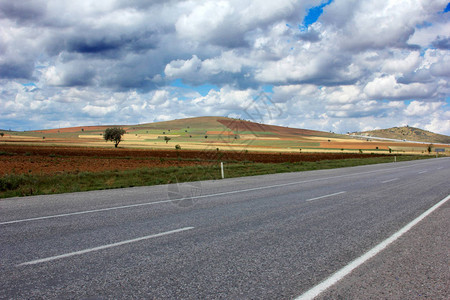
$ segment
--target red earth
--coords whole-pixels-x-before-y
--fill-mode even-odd
[[[228,128],[236,132],[248,131],[253,132],[257,135],[261,132],[273,133],[284,136],[288,135],[299,136],[323,136],[328,134],[323,132],[305,129],[300,129],[284,127],[273,125],[260,124],[258,123],[241,120],[231,119],[218,119],[217,121],[224,125]]]
[[[248,161],[246,162],[276,163],[329,160],[338,159],[383,156],[375,154],[319,153],[256,153],[244,151],[222,151],[210,150],[206,151],[188,150],[156,150],[112,148],[64,147],[59,147],[20,145],[0,145],[0,175],[11,174],[35,173],[52,174],[64,172],[75,173],[85,171],[95,172],[109,170],[127,170],[148,167],[190,166],[211,164],[220,161],[227,162]]]

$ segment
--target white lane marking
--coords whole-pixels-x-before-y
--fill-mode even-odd
[[[345,191],[343,191],[335,193],[322,196],[316,197],[314,198],[308,199],[305,201],[312,201],[325,198],[330,197],[341,194],[346,193]]]
[[[387,183],[395,181],[399,179],[400,178],[394,178],[392,179],[383,181],[380,183]]]
[[[429,172],[427,171],[420,171],[422,172],[418,172],[418,174],[423,174]]]
[[[0,223],[0,225],[4,225],[17,223],[33,221],[49,219],[70,216],[79,215],[100,212],[129,208],[156,204],[165,203],[173,201],[182,200],[180,199],[176,199],[174,200],[167,200],[159,201],[129,205],[113,207],[99,209],[82,211],[62,214],[52,215],[47,216],[39,217],[24,219],[9,221]]]
[[[154,238],[163,236],[176,233],[193,229],[195,227],[187,227],[160,233],[146,236],[129,240],[119,242],[91,248],[73,252],[55,256],[39,259],[22,263],[17,265],[17,267],[28,265],[33,265],[37,264],[51,261],[59,259],[67,258],[73,256],[80,255],[92,252],[110,248],[141,241]]]
[[[388,238],[380,243],[360,257],[354,260],[319,284],[315,286],[301,295],[295,300],[300,300],[313,299],[330,287],[346,276],[350,273],[355,269],[382,251],[391,244],[417,224],[441,206],[450,199],[450,194],[447,197],[443,199],[412,221]]]
[[[439,170],[443,169],[443,167],[438,167],[437,170]]]
[[[213,197],[233,194],[267,189],[313,182],[333,179],[338,178],[343,178],[362,175],[375,173],[393,170],[394,171],[401,169],[412,167],[419,165],[425,164],[428,162],[422,162],[411,165],[398,167],[355,173],[343,175],[332,176],[314,179],[295,182],[261,187],[239,190],[199,196],[191,197],[193,199],[197,199]],[[123,209],[160,204],[172,202],[184,200],[184,198],[180,198],[178,199],[162,200],[158,201],[141,203],[136,204],[112,207],[99,209],[82,211],[76,212],[53,215],[23,219],[8,221],[4,222],[0,222],[0,225],[5,225],[26,222],[42,220],[63,217],[86,214],[100,212]]]

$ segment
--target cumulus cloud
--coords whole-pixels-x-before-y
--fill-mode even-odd
[[[64,3],[57,0],[28,0],[20,1],[0,0],[0,127],[23,129],[70,125],[109,123],[133,123],[205,115],[244,116],[246,109],[264,92],[282,114],[266,112],[265,121],[282,125],[346,132],[371,127],[397,126],[399,122],[422,125],[450,135],[449,126],[438,127],[448,116],[450,63],[449,46],[449,12],[444,12],[448,1],[406,0],[329,1],[319,0],[296,1],[286,0],[268,2],[263,0],[177,1],[154,1],[132,0],[103,1],[83,0]],[[315,11],[324,13],[313,16],[307,14]],[[211,90],[201,90],[207,83]],[[172,82],[181,82],[183,86],[177,86]]]
[[[394,75],[377,78],[367,84],[364,90],[367,95],[372,98],[379,99],[385,99],[402,100],[416,98],[432,98],[436,91],[436,87],[432,85],[427,85],[422,83],[418,83],[404,84],[398,83]]]

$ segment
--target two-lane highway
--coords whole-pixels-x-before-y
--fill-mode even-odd
[[[289,299],[297,297],[310,290],[381,243],[449,195],[450,158],[428,160],[296,173],[291,173],[159,186],[58,195],[8,199],[0,201],[0,299],[27,299],[38,298],[61,299],[182,298],[191,299],[234,298]]]

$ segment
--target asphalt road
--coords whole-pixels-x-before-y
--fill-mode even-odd
[[[293,299],[303,294],[386,239],[450,194],[450,158],[428,160],[296,173],[270,175],[171,185],[0,200],[0,299],[266,299]],[[354,299],[387,298],[391,295],[407,296],[401,284],[393,285],[385,277],[402,275],[401,280],[419,280],[433,299],[448,298],[448,232],[449,206],[446,202],[398,240],[323,293],[319,297]],[[407,249],[417,249],[417,238],[424,242],[429,255]],[[421,269],[415,267],[420,259],[426,259],[424,264],[428,274],[420,277]],[[411,260],[398,257],[400,252],[412,255]],[[368,292],[367,284],[374,287]],[[444,286],[435,283],[443,280]]]

